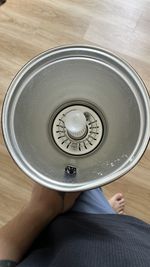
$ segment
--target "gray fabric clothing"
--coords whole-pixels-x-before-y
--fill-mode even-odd
[[[72,211],[85,213],[96,214],[116,214],[116,213],[104,195],[102,189],[98,188],[96,188],[94,189],[85,191],[81,193],[71,210]]]
[[[131,216],[112,214],[103,214],[97,215],[93,214],[85,214],[73,212],[69,212],[56,218],[41,234],[38,239],[34,242],[33,246],[22,262],[16,266],[21,267],[66,267],[70,266],[73,267],[146,267],[150,267],[150,226],[142,221]]]

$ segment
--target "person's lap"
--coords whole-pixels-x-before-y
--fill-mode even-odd
[[[76,212],[94,214],[113,214],[117,213],[113,210],[108,201],[105,197],[102,191],[98,188],[82,192],[75,204],[71,210],[71,211]],[[49,235],[49,229],[50,223],[41,233],[37,238],[30,249],[28,253],[29,254],[34,250],[45,246],[46,243],[47,245],[47,239]]]
[[[72,209],[72,211],[85,213],[98,214],[114,214],[116,213],[112,208],[108,201],[105,197],[101,189],[97,188],[95,189],[89,190],[82,193],[81,194],[77,201]]]

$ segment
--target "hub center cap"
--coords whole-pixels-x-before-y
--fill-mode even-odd
[[[92,109],[86,106],[80,105],[75,105],[62,109],[56,116],[53,122],[52,127],[52,135],[55,142],[60,149],[69,154],[74,155],[83,155],[92,152],[100,143],[102,139],[103,135],[103,125],[101,119],[96,112]]]

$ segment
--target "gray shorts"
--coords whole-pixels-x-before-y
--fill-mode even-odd
[[[108,201],[105,197],[101,189],[97,188],[95,189],[89,190],[82,193],[76,202],[73,208],[72,207],[72,211],[79,212],[95,214],[113,214],[117,213],[113,210]]]

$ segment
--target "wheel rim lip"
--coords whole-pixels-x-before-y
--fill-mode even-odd
[[[5,143],[10,154],[16,163],[20,168],[25,173],[31,178],[35,181],[45,186],[61,191],[80,191],[89,189],[104,185],[109,183],[117,179],[126,173],[134,167],[138,162],[141,158],[145,151],[149,142],[150,124],[150,109],[149,96],[146,88],[143,82],[139,76],[131,66],[123,60],[114,54],[106,50],[91,46],[75,45],[70,46],[65,46],[52,49],[48,50],[29,61],[18,73],[13,80],[10,85],[6,94],[2,109],[2,118],[1,116],[2,124],[2,130],[4,138]],[[120,169],[111,174],[107,176],[101,177],[95,181],[95,180],[88,182],[81,183],[75,184],[66,184],[52,180],[48,177],[36,171],[23,157],[23,155],[18,155],[16,150],[11,141],[9,136],[8,123],[8,117],[9,105],[12,97],[15,91],[15,87],[25,74],[31,67],[35,65],[38,60],[49,55],[49,54],[58,53],[63,50],[65,51],[69,49],[80,50],[95,51],[95,53],[105,53],[112,58],[116,60],[125,68],[129,71],[131,75],[138,85],[138,87],[142,94],[144,101],[147,118],[146,116],[146,127],[145,132],[144,139],[137,153],[136,157],[132,160],[132,155],[134,154],[135,148],[130,158],[130,164],[125,164],[120,167]]]

